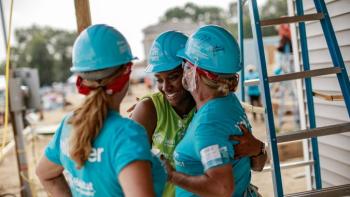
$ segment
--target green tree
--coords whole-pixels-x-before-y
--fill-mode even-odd
[[[228,10],[213,6],[199,6],[195,4],[191,3],[186,3],[184,6],[180,7],[169,8],[161,18],[161,22],[163,21],[180,20],[189,20],[195,23],[214,24],[223,26],[227,29],[236,37],[238,29],[237,24],[234,24],[233,18],[237,16],[237,8],[234,3],[231,3],[228,8]],[[261,18],[265,19],[270,18],[276,18],[287,14],[287,5],[286,0],[269,0],[259,9]],[[246,4],[243,11],[244,15],[243,25],[244,23],[244,38],[252,38],[252,33],[249,14],[248,6]],[[264,27],[263,30],[263,36],[272,36],[277,34],[275,27]]]
[[[228,11],[226,11],[218,7],[212,6],[199,6],[193,3],[186,3],[184,6],[171,8],[167,10],[160,20],[162,22],[166,21],[179,20],[189,20],[195,23],[214,24],[220,25],[222,26],[226,26],[226,27],[230,25],[229,19],[229,15]]]
[[[54,29],[50,27],[32,26],[28,28],[23,28],[15,30],[16,45],[12,47],[11,62],[14,67],[29,67],[38,69],[41,85],[49,85],[53,82],[64,82],[70,75],[69,68],[71,65],[71,53],[72,47],[76,34],[72,32],[68,32],[63,30]]]

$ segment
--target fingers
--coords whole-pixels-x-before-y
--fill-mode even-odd
[[[127,111],[128,113],[133,111],[135,109],[136,105],[135,103],[134,105],[127,109]]]
[[[235,152],[234,159],[239,159],[244,155],[240,154],[236,154]]]
[[[240,136],[238,136],[230,135],[229,138],[230,141],[236,141],[240,142],[241,140],[240,141]]]
[[[239,126],[244,136],[246,133],[249,133],[249,130],[246,128],[244,124],[240,124]]]
[[[241,158],[241,156],[235,155],[234,158],[236,160]]]
[[[137,104],[137,103],[133,105],[129,108],[127,110],[128,113],[133,111],[135,108]],[[141,100],[140,99],[139,97],[136,97],[136,100],[137,102]]]

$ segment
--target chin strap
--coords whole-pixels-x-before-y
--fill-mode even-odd
[[[117,92],[120,92],[129,81],[131,72],[131,65],[133,64],[128,64],[127,67],[126,71],[121,75],[117,77],[112,81],[108,84],[102,87],[108,95],[112,95]],[[83,80],[85,80],[80,76],[79,75],[76,82],[76,86],[77,88],[79,93],[85,95],[89,95],[91,91],[95,90],[96,89],[100,87],[90,87],[83,84]]]

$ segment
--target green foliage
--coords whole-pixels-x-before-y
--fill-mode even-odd
[[[223,9],[217,7],[211,6],[206,6],[200,7],[197,5],[193,3],[188,3],[181,7],[175,7],[167,10],[164,15],[165,16],[161,17],[161,21],[180,20],[189,20],[195,23],[217,24],[224,25],[226,21],[228,12],[227,14]]]
[[[199,6],[195,4],[191,3],[187,3],[182,7],[176,7],[168,9],[165,13],[163,17],[161,17],[161,21],[182,20],[189,20],[195,23],[214,24],[223,26],[229,30],[236,38],[238,29],[237,24],[234,24],[232,18],[237,16],[237,7],[233,6],[235,3],[231,3],[228,10],[224,10],[218,7],[212,6]],[[259,9],[261,18],[265,19],[270,18],[276,18],[287,14],[287,0],[269,0]],[[243,13],[244,15],[243,25],[244,27],[244,38],[252,38],[252,33],[249,12],[247,3],[244,7]],[[277,35],[277,30],[273,27],[267,27],[262,29],[264,36],[270,36]]]
[[[70,68],[72,60],[71,54],[72,46],[76,37],[75,33],[62,30],[54,29],[50,27],[40,27],[35,25],[28,28],[23,28],[15,30],[15,37],[17,45],[12,47],[11,60],[11,64],[16,67],[25,67],[38,68],[41,85],[49,85],[53,82],[65,82],[70,75],[69,67]]]

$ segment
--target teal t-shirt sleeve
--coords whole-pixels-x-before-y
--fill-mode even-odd
[[[133,122],[130,122],[125,125],[122,132],[115,136],[114,142],[117,142],[113,152],[114,154],[114,160],[113,162],[117,175],[119,175],[120,171],[129,164],[135,161],[142,160],[146,160],[152,162],[152,158],[150,150],[150,147],[145,129],[139,125]]]
[[[47,159],[56,164],[61,165],[62,165],[60,159],[60,151],[61,151],[60,147],[60,143],[63,127],[64,129],[64,125],[68,117],[67,115],[61,122],[59,126],[46,148],[44,152],[44,153],[47,158]]]
[[[224,165],[230,162],[230,158],[234,157],[234,150],[231,142],[230,142],[228,137],[230,132],[229,128],[225,128],[217,124],[201,124],[197,129],[195,133],[195,141],[194,139],[195,146],[195,150],[197,155],[200,159],[205,171],[211,168],[218,166]]]

